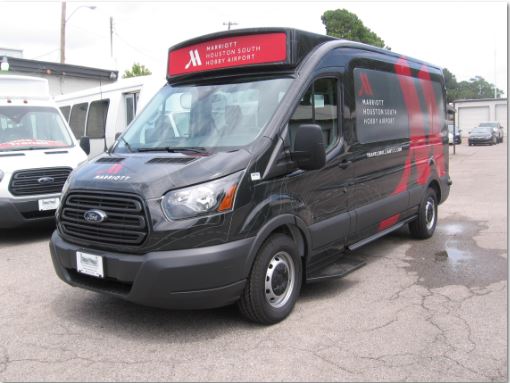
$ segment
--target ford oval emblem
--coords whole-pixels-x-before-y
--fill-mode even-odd
[[[85,212],[83,216],[86,221],[92,223],[100,223],[106,220],[107,219],[107,215],[104,211],[96,209],[92,209]]]
[[[54,178],[52,177],[42,177],[38,179],[37,182],[42,185],[53,183],[54,183]]]

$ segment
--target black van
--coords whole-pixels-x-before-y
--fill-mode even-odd
[[[50,247],[56,274],[68,284],[123,298],[136,303],[167,308],[213,308],[237,302],[242,313],[253,321],[268,324],[283,320],[293,308],[303,283],[342,276],[364,264],[345,255],[353,250],[407,224],[413,237],[428,238],[433,234],[437,221],[437,206],[448,197],[450,187],[444,85],[441,68],[366,45],[292,29],[266,28],[229,31],[200,37],[175,46],[169,50],[167,82],[109,151],[74,170],[64,187],[62,202],[57,212],[58,227],[51,239]]]

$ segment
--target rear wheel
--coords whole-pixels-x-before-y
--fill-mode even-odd
[[[275,234],[266,241],[257,254],[244,291],[238,303],[241,313],[249,320],[263,324],[274,324],[286,318],[292,310],[299,295],[302,279],[302,264],[296,245],[292,239],[282,234]]]
[[[430,238],[433,234],[435,230],[437,222],[437,196],[435,190],[432,188],[428,188],[427,192],[419,206],[418,217],[413,221],[409,223],[410,234],[415,238],[422,239]]]

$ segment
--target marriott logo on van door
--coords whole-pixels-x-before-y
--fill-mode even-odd
[[[229,37],[216,39],[192,45],[169,52],[168,69],[168,75],[172,76],[217,69],[236,67],[258,64],[275,63],[287,61],[287,42],[285,33],[266,33],[262,34]]]

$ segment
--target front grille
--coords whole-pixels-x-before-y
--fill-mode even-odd
[[[22,170],[14,172],[9,185],[9,190],[12,195],[19,196],[37,195],[46,194],[60,193],[64,184],[72,170],[73,169],[65,167],[66,168],[46,168]]]
[[[123,194],[84,192],[71,192],[65,199],[62,208],[60,218],[60,227],[63,234],[68,237],[83,241],[110,245],[123,245],[134,246],[142,244],[148,233],[147,221],[142,201],[136,196]],[[88,210],[100,210],[106,214],[106,219],[100,223],[86,221],[84,215]]]

